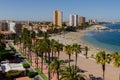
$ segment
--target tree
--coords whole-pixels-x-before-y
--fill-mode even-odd
[[[8,52],[10,51],[0,50],[0,62],[6,59],[8,59],[12,57],[12,55]]]
[[[69,66],[71,67],[67,66],[65,67],[63,67],[60,72],[61,75],[60,80],[86,80],[85,76],[84,76],[80,74],[78,74],[78,68],[76,69],[75,70],[74,66]]]
[[[103,75],[103,80],[106,80],[104,79],[105,73],[105,67],[106,63],[110,63],[111,61],[111,55],[110,54],[106,54],[105,51],[100,51],[102,52],[98,52],[96,56],[96,60],[97,64],[101,64],[102,65]]]
[[[77,43],[74,43],[73,46],[73,51],[75,54],[75,69],[77,65],[77,60],[78,54],[81,50],[80,44],[79,46]]]
[[[27,74],[27,69],[31,67],[30,66],[28,63],[24,63],[23,66],[26,70],[26,76]]]
[[[27,28],[24,28],[22,32],[21,39],[21,40],[23,44],[23,53],[25,48],[25,56],[26,54],[26,50],[28,37],[28,32]]]
[[[113,60],[113,64],[116,68],[120,68],[120,54],[118,52],[114,52],[116,53],[112,54],[113,59],[111,60]],[[120,80],[120,71],[119,73],[119,80]]]
[[[45,40],[48,39],[49,36],[47,32],[44,32],[44,38]]]
[[[3,37],[4,38],[2,34],[0,32],[0,50],[4,50],[5,48],[5,43],[2,42]]]
[[[70,66],[71,55],[73,54],[73,49],[71,45],[67,45],[66,47],[65,45],[65,51],[68,56],[69,54],[69,68]]]
[[[41,42],[43,41],[39,42],[38,43],[38,53],[39,55],[42,59],[41,67],[41,71],[43,71],[43,54],[45,51],[47,46],[46,45],[45,41]]]
[[[8,79],[6,80],[14,80],[14,79],[19,77],[22,76],[23,76],[23,71],[14,70],[10,70],[12,71],[9,71],[5,74]]]
[[[84,47],[85,51],[85,55],[87,59],[87,57],[89,48],[86,46]]]
[[[29,26],[31,26],[32,31],[33,29],[33,25],[30,21]]]
[[[51,47],[51,40],[50,40],[46,38],[45,40],[46,50],[47,54],[48,52],[48,66],[50,66],[50,59]],[[48,67],[48,80],[50,80],[50,69]]]
[[[55,46],[58,53],[58,58],[59,60],[60,52],[61,51],[63,50],[63,46],[64,46],[62,43],[56,42]]]
[[[54,60],[54,61],[50,63],[50,67],[48,68],[50,68],[50,72],[54,73],[52,74],[57,73],[57,80],[59,80],[59,74],[60,68],[63,64],[63,61],[61,60]]]
[[[53,54],[54,52],[55,54],[54,58],[55,56],[56,58],[56,54],[57,50],[55,46],[57,43],[53,38],[51,41],[51,47],[52,59],[53,62]]]
[[[33,79],[34,80],[34,77],[39,74],[36,72],[32,71],[28,73],[28,75],[31,79],[32,80]]]
[[[36,36],[36,35],[35,31],[31,31],[31,36],[30,36],[32,39],[34,43],[33,45],[35,46],[35,41],[34,40]]]
[[[39,49],[39,45],[36,45],[34,49],[33,50],[33,51],[36,55],[35,63],[36,63],[38,69],[38,57]]]

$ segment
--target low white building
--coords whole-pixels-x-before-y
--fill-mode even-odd
[[[22,63],[4,63],[6,64],[1,64],[2,72],[3,73],[13,70],[24,71],[26,69],[24,68]]]

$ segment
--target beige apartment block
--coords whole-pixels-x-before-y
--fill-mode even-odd
[[[86,23],[85,22],[85,17],[79,17],[79,23],[78,21],[79,25]]]
[[[54,18],[53,23],[56,27],[57,26],[61,27],[62,26],[62,22],[63,18],[62,19],[63,15],[61,11],[56,11],[58,10],[54,11]]]

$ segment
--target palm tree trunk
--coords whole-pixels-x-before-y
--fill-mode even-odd
[[[70,66],[71,55],[69,53],[69,68]]]
[[[57,71],[57,80],[59,80],[59,71]]]
[[[52,52],[52,62],[53,60],[53,50]]]
[[[42,55],[42,59],[41,66],[41,71],[43,71],[43,53],[40,55]]]
[[[59,61],[60,52],[58,50],[58,59]]]
[[[76,52],[75,56],[76,56],[75,64],[75,68],[76,70],[77,62],[77,58],[78,56]]]
[[[20,50],[21,48],[21,38],[20,40]]]
[[[55,55],[54,55],[56,58],[56,52],[55,50]]]
[[[85,55],[87,59],[87,50],[85,54]]]
[[[30,55],[31,65],[32,63],[32,54],[30,49]]]
[[[38,67],[38,52],[36,57],[37,61],[36,63],[37,65],[37,69]]]
[[[59,71],[58,71],[60,67],[60,63],[58,61],[58,65],[57,74],[57,79],[59,80]]]
[[[50,80],[50,68],[48,66],[48,80]],[[50,67],[50,53],[48,53],[48,64]]]
[[[103,73],[103,80],[105,80],[105,65],[106,64],[102,65]]]
[[[25,53],[24,51],[26,57],[27,54],[26,53],[26,47],[25,49]]]
[[[119,72],[119,80],[120,80],[120,70]]]

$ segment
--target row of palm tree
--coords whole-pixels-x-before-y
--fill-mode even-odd
[[[58,60],[59,60],[60,51],[63,51],[64,48],[66,54],[68,54],[69,58],[69,66],[70,68],[70,63],[71,55],[74,54],[75,54],[75,66],[77,66],[77,59],[78,53],[79,53],[84,49],[82,48],[81,47],[81,46],[75,43],[76,44],[70,45],[65,46],[57,41],[53,40],[49,40],[48,38],[48,34],[46,33],[44,33],[44,38],[43,42],[38,42],[36,46],[33,46],[32,41],[35,37],[35,33],[34,31],[30,31],[25,28],[24,27],[23,32],[20,39],[19,38],[20,42],[19,40],[20,44],[22,41],[23,45],[23,49],[24,49],[28,48],[30,52],[32,49],[37,55],[38,56],[42,57],[42,58],[46,56],[47,53],[48,55],[48,64],[49,66],[51,62],[55,60],[57,60],[53,58],[53,57],[57,57]],[[104,80],[105,71],[105,67],[106,63],[108,63],[113,62],[114,66],[115,66],[119,68],[120,66],[120,54],[116,53],[115,53],[111,55],[112,54],[107,54],[103,51],[101,52],[99,52],[96,57],[96,59],[95,57],[97,63],[100,64],[102,64],[103,74],[103,78]],[[86,58],[87,58],[88,50],[89,50],[87,46],[84,47],[85,53]],[[41,70],[43,70],[43,58],[42,61]],[[50,69],[49,71],[49,79],[50,77]],[[56,56],[56,53],[58,53],[58,55]],[[52,61],[50,58],[51,56],[52,58]],[[38,61],[36,64],[38,65]],[[31,54],[31,52],[28,53]],[[25,52],[26,54],[26,49]],[[118,79],[120,80],[120,78]]]
[[[105,80],[105,69],[107,62],[109,65],[111,61],[115,67],[120,68],[120,54],[117,52],[116,52],[112,54],[106,54],[106,52],[105,51],[101,51],[99,52],[98,52],[95,58],[97,63],[102,65],[103,75],[103,80]],[[119,80],[120,80],[120,73],[119,75]]]
[[[42,59],[41,68],[42,71],[43,69],[43,58],[47,58],[48,61],[48,66],[50,66],[50,64],[52,61],[55,62],[53,61],[57,62],[56,60],[59,60],[60,54],[61,50],[62,52],[65,47],[66,54],[70,55],[69,56],[69,68],[70,66],[70,58],[72,54],[75,54],[76,56],[75,67],[76,69],[77,63],[77,57],[79,52],[81,52],[81,48],[82,49],[80,45],[76,44],[76,43],[72,45],[68,45],[64,47],[64,45],[60,43],[59,42],[52,39],[52,40],[47,39],[49,38],[44,38],[44,40],[40,41],[39,40],[35,48],[34,47],[34,51],[37,55],[37,63],[36,61],[37,68],[39,63],[38,62],[38,57],[39,55]],[[48,76],[50,80],[50,68],[48,68]],[[57,69],[57,71],[59,67],[60,69],[60,63],[58,62],[57,65],[58,63],[57,67],[58,65]],[[56,58],[58,59],[54,59],[53,57],[58,57]],[[57,72],[58,77],[59,75],[58,70]],[[57,52],[57,56],[56,55]],[[47,57],[46,56],[47,53]],[[50,59],[51,58],[53,59]]]
[[[26,49],[28,49],[30,57],[28,58],[32,59],[31,54],[31,50],[35,52],[37,56],[36,57],[36,62],[35,62],[37,66],[38,69],[38,63],[39,65],[38,61],[38,57],[39,55],[42,59],[41,65],[41,69],[43,72],[43,58],[46,58],[48,62],[48,66],[50,66],[50,64],[52,61],[59,60],[61,50],[62,52],[64,48],[65,51],[66,53],[67,54],[69,55],[69,67],[71,67],[70,64],[70,59],[72,54],[75,54],[76,58],[75,63],[75,67],[74,67],[76,70],[77,62],[78,53],[80,53],[82,49],[81,46],[82,45],[79,45],[76,43],[72,45],[69,45],[65,46],[57,41],[53,40],[54,39],[50,40],[48,38],[48,34],[46,33],[44,33],[44,40],[40,41],[39,40],[35,46],[31,43],[33,43],[32,41],[35,37],[35,33],[32,31],[28,30],[25,28],[24,27],[22,35],[20,39],[20,42],[24,43],[23,44],[23,50],[26,56]],[[50,68],[48,68],[48,79],[50,80]],[[54,57],[58,57],[56,58],[58,59],[54,59]],[[57,71],[57,73],[59,77],[59,73]],[[60,68],[60,66],[58,65],[59,67],[57,68]],[[52,58],[52,59],[49,58],[53,57]],[[25,48],[25,52],[24,50]],[[46,56],[47,54],[47,58]],[[57,53],[57,56],[56,55]]]

